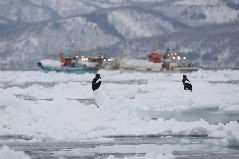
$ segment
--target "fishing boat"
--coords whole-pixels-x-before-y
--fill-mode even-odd
[[[40,60],[37,64],[39,68],[46,72],[53,71],[59,72],[74,73],[95,73],[98,71],[100,64],[101,59],[99,57],[83,56],[77,56],[79,55],[69,57],[65,57],[63,53],[60,54],[60,59],[58,60],[46,59]]]
[[[120,69],[134,70],[139,71],[162,72],[160,71],[170,71],[189,72],[196,71],[200,69],[200,67],[195,64],[192,63],[185,58],[187,57],[183,55],[183,54],[175,52],[169,52],[169,49],[168,51],[164,53],[162,51],[162,53],[158,50],[159,51],[149,53],[147,57],[148,59],[149,60],[143,59],[121,59],[118,63]]]
[[[167,51],[166,53],[162,53],[162,58],[160,59],[163,64],[163,66],[162,70],[178,71],[183,72],[188,72],[197,71],[201,68],[196,64],[191,62],[192,61],[187,60],[187,58],[184,54],[180,53],[178,53],[174,51],[171,52]],[[161,54],[159,53],[158,53],[159,57]]]

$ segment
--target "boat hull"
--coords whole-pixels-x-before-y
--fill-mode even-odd
[[[175,68],[176,71],[185,72],[190,72],[197,71],[201,68],[197,67],[179,67]]]
[[[90,67],[80,66],[72,67],[66,66],[62,67],[50,66],[45,66],[40,63],[38,63],[38,65],[42,71],[47,72],[53,71],[57,72],[72,73],[80,73],[78,74],[85,73],[97,73],[97,72],[99,68],[97,67]]]

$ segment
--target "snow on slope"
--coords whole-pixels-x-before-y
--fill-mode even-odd
[[[54,10],[56,12],[62,17],[65,17],[74,15],[78,15],[84,13],[88,13],[93,11],[96,9],[93,7],[85,4],[81,1],[77,0],[66,0],[68,1],[62,0],[30,0],[31,2],[31,3],[42,6],[47,6]]]
[[[231,146],[238,145],[239,139],[237,133],[239,130],[238,117],[239,107],[238,109],[239,84],[227,83],[228,82],[238,81],[239,71],[201,71],[189,74],[188,77],[191,81],[193,85],[193,93],[184,90],[181,82],[182,74],[162,73],[142,73],[138,72],[130,73],[124,73],[117,71],[100,71],[102,78],[102,86],[99,92],[108,98],[97,110],[91,89],[91,80],[95,76],[91,74],[77,75],[73,74],[55,73],[54,72],[46,74],[39,72],[1,72],[0,84],[0,94],[2,98],[0,100],[0,135],[15,135],[17,134],[41,140],[50,140],[77,141],[87,139],[101,138],[107,136],[116,135],[164,135],[168,136],[177,135],[187,135],[217,137],[222,139],[223,144]],[[174,113],[181,112],[186,116],[185,112],[191,113],[191,117],[186,120],[178,118]],[[203,116],[204,113],[210,113],[219,121],[212,123]],[[229,120],[224,125],[224,117],[228,114]],[[164,112],[172,113],[166,119],[164,115]],[[197,115],[192,113],[197,111]],[[195,115],[199,116],[194,119]]]
[[[141,13],[137,11],[123,10],[119,10],[121,11],[115,11],[111,12],[108,16],[109,22],[110,22],[114,25],[118,31],[126,37],[130,38],[145,37],[150,37],[156,35],[161,34],[165,32],[170,32],[174,31],[173,25],[166,21],[164,21],[159,17],[158,17],[148,14]]]
[[[99,27],[96,23],[93,23],[88,21],[84,18],[80,17],[75,17],[77,18],[73,18],[63,21],[62,26],[66,32],[66,35],[64,36],[69,36],[73,39],[77,39],[76,42],[80,50],[87,50],[95,49],[98,47],[105,47],[109,45],[112,45],[118,41],[117,37],[114,37],[110,35],[105,34]],[[90,40],[88,36],[92,36]],[[79,29],[75,30],[76,26]]]
[[[228,7],[225,3],[224,1],[216,0],[211,1],[203,0],[189,1],[191,0],[184,0],[180,1],[176,1],[171,5],[159,6],[155,6],[156,11],[158,9],[163,10],[163,12],[171,17],[173,17],[181,22],[182,22],[188,25],[188,26],[197,27],[205,25],[214,24],[222,24],[230,22],[234,22],[239,19],[238,18],[239,13],[238,11]]]
[[[211,1],[203,0],[179,0],[181,1],[176,1],[175,4],[178,5],[194,6],[202,6],[215,5],[213,6],[221,4],[221,0],[209,0]]]
[[[0,13],[1,17],[6,18],[7,22],[10,23],[13,21],[18,22],[23,22],[28,23],[44,21],[49,19],[52,17],[51,12],[44,7],[35,6],[28,3],[25,3],[21,1],[9,0],[2,0],[0,4]]]
[[[230,9],[230,8],[223,6],[222,7],[212,8],[205,8],[203,11],[206,16],[206,18],[205,20],[201,20],[199,21],[203,23],[204,24],[221,24],[236,21],[234,20],[238,19],[238,11]]]

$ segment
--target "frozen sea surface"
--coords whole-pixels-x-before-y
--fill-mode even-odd
[[[193,92],[183,90],[181,73],[151,73],[135,72],[105,71],[101,70],[102,85],[97,93],[91,92],[91,81],[95,75],[91,74],[82,74],[46,73],[35,71],[0,71],[0,148],[5,145],[0,151],[0,156],[22,152],[23,158],[110,158],[205,158],[239,158],[238,152],[239,142],[239,71],[232,70],[218,71],[200,71],[186,74],[193,85]]]

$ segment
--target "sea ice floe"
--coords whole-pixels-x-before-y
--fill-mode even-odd
[[[233,121],[238,121],[236,112],[239,112],[239,85],[235,84],[219,83],[211,83],[208,81],[223,81],[239,79],[239,71],[227,71],[200,71],[187,74],[193,85],[193,92],[183,90],[182,80],[182,73],[153,73],[106,71],[100,71],[102,78],[102,85],[99,90],[99,92],[94,95],[91,89],[91,84],[94,74],[85,74],[79,75],[59,73],[25,72],[1,72],[0,83],[10,83],[12,84],[0,89],[0,135],[16,135],[14,134],[29,136],[35,139],[70,140],[95,139],[107,136],[131,135],[135,136],[139,135],[178,136],[203,136],[224,138],[228,145],[238,145],[238,135],[237,135],[239,123]],[[216,118],[216,113],[228,113],[226,121],[223,115],[212,124],[204,115],[203,117],[204,112],[209,113]],[[186,122],[178,116],[176,117],[175,112],[189,115]],[[88,99],[95,100],[99,108],[92,102],[81,102]],[[135,80],[141,81],[147,81],[143,83],[126,82]],[[53,85],[47,86],[42,83],[57,82]],[[160,112],[168,112],[166,119],[164,115],[160,115]],[[25,98],[19,97],[31,97],[32,101]],[[194,118],[196,111],[198,116]],[[154,112],[159,113],[156,117]],[[36,82],[39,84],[28,84]],[[230,117],[231,112],[235,114]]]

